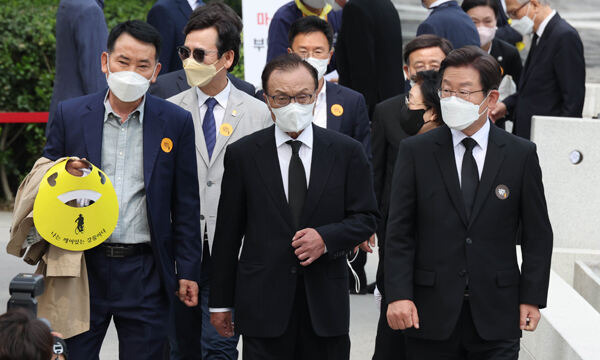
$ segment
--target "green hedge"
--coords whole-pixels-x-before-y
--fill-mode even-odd
[[[4,35],[0,47],[0,112],[48,112],[52,92],[55,58],[55,21],[58,0],[0,0],[0,33]],[[45,142],[44,134],[45,124],[1,124],[0,129],[0,206],[3,201],[10,203],[18,185],[40,155]],[[105,0],[105,15],[109,29],[120,22],[131,19],[144,20],[155,0]],[[236,11],[241,12],[240,0],[226,0]],[[233,73],[243,78],[243,66],[238,66]]]

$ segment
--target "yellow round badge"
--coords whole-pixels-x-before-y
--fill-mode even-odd
[[[331,113],[336,116],[338,117],[342,115],[344,111],[343,107],[339,104],[335,104],[331,106]]]
[[[90,173],[82,177],[72,175],[66,171],[67,159],[53,166],[43,177],[34,203],[33,214],[34,225],[41,236],[47,241],[56,246],[66,250],[79,251],[90,249],[105,241],[113,232],[117,223],[119,211],[117,196],[110,180],[103,171],[92,165]]]
[[[229,136],[231,135],[233,130],[232,126],[228,123],[223,123],[220,127],[220,134],[223,136]]]
[[[163,138],[161,142],[161,146],[162,150],[166,153],[170,153],[173,147],[173,143],[171,139],[169,138]]]

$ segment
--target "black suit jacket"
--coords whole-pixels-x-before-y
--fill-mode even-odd
[[[313,227],[324,239],[328,252],[307,267],[300,266],[291,246],[291,240],[296,231],[292,224],[292,217],[284,191],[275,142],[274,126],[258,131],[228,146],[225,155],[225,166],[212,255],[213,269],[211,276],[210,308],[234,307],[236,328],[243,335],[254,337],[277,337],[284,333],[292,311],[298,273],[303,272],[309,311],[314,330],[320,336],[336,336],[347,334],[349,329],[349,307],[348,280],[345,253],[356,245],[368,238],[375,230],[378,217],[368,161],[361,145],[349,137],[313,125],[314,139],[309,186],[299,228]],[[243,237],[243,247],[238,260]]]
[[[402,62],[402,38],[401,25],[397,10],[390,0],[351,0],[344,6],[342,18],[342,27],[338,36],[336,48],[337,61],[336,63],[339,74],[339,83],[363,94],[369,109],[369,115],[372,115],[375,105],[380,102],[404,91],[404,74],[401,66],[397,66]]]
[[[460,314],[467,282],[473,320],[479,335],[485,340],[515,339],[520,337],[519,322],[519,303],[546,306],[552,248],[552,235],[535,144],[490,125],[489,141],[482,175],[475,201],[471,218],[467,219],[459,183],[451,133],[448,127],[444,125],[424,134],[406,139],[401,143],[394,174],[386,242],[385,267],[386,294],[388,302],[410,298],[415,302],[420,320],[420,330],[412,328],[405,332],[408,336],[437,340],[447,339],[455,327]],[[517,262],[515,237],[520,223],[522,228],[522,267],[520,273]],[[508,188],[507,197],[501,200],[499,190],[503,187]]]
[[[577,31],[557,14],[549,22],[533,54],[528,55],[518,87],[518,92],[504,100],[509,112],[510,116],[515,123],[513,132],[517,135],[529,139],[531,130],[531,119],[533,115],[568,117],[581,117],[584,103],[586,70],[582,43]]]
[[[373,153],[372,162],[374,177],[374,188],[379,207],[382,217],[377,230],[379,262],[377,270],[376,280],[379,291],[385,295],[385,286],[383,277],[384,269],[383,261],[385,252],[385,234],[388,215],[390,194],[391,190],[392,177],[400,142],[409,136],[403,129],[400,123],[400,115],[406,106],[405,101],[406,94],[401,94],[386,100],[376,105],[372,121],[371,144]]]
[[[161,51],[159,60],[162,65],[160,74],[164,74],[181,69],[182,69],[182,63],[179,58],[176,50],[177,46],[183,45],[185,41],[185,36],[183,32],[191,14],[192,10],[187,0],[158,0],[152,7],[147,16],[147,22],[158,30],[161,35]]]
[[[167,99],[190,88],[186,80],[185,70],[181,69],[167,74],[160,75],[157,79],[155,83],[151,84],[149,91],[152,95],[165,99]],[[252,84],[240,79],[229,73],[227,75],[232,84],[238,89],[254,97],[256,89]]]
[[[495,38],[493,40],[490,55],[494,57],[502,67],[504,75],[511,75],[516,85],[517,83],[518,86],[522,70],[522,62],[517,48],[510,44],[502,40]]]

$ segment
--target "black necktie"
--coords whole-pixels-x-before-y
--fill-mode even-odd
[[[290,160],[288,176],[288,200],[295,228],[298,229],[300,225],[300,218],[302,211],[307,190],[307,184],[305,170],[302,162],[299,156],[299,150],[303,142],[292,140],[285,142],[290,145],[292,150],[292,154]]]
[[[528,67],[529,67],[537,47],[538,39],[539,38],[536,32],[533,37],[528,56],[527,57],[524,69],[528,69]]]
[[[466,149],[463,157],[461,173],[461,188],[466,209],[467,218],[470,218],[479,183],[479,176],[477,164],[473,156],[472,150],[478,144],[474,139],[467,137],[461,141]]]

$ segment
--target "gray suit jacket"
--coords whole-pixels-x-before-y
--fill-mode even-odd
[[[101,69],[101,53],[106,50],[108,33],[103,11],[103,0],[61,0],[59,6],[56,17],[56,69],[53,92],[49,113],[48,130],[53,119],[58,103],[64,100],[98,92],[107,87],[106,78]]]
[[[192,114],[194,124],[197,156],[196,155],[201,205],[201,230],[206,226],[211,252],[214,236],[218,205],[221,192],[221,185],[224,169],[224,158],[226,146],[240,139],[245,136],[272,125],[273,121],[266,104],[241,91],[232,84],[224,119],[221,124],[229,124],[233,130],[229,136],[224,135],[217,128],[217,137],[212,156],[209,160],[200,115],[196,88],[191,88],[168,99],[172,103],[178,105]]]

